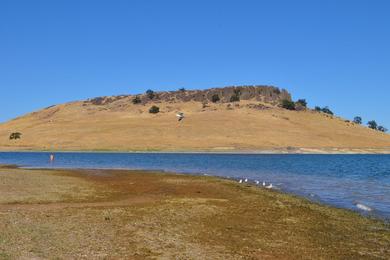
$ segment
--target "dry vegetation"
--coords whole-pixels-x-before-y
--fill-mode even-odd
[[[0,125],[0,150],[54,150],[133,151],[239,151],[275,150],[290,152],[390,152],[390,136],[344,120],[339,118],[312,111],[290,111],[265,103],[253,100],[244,100],[234,103],[221,103],[179,102],[151,101],[146,104],[132,104],[132,97],[124,97],[107,104],[95,105],[89,102],[75,102],[56,106],[30,114]],[[16,131],[21,132],[23,136],[18,140],[9,140],[9,134]],[[149,109],[153,104],[160,108],[159,114],[150,114]],[[185,113],[185,119],[178,123],[175,114],[180,111]]]
[[[0,258],[56,258],[65,259],[76,258],[177,259],[355,259],[359,258],[376,259],[387,259],[390,253],[390,228],[382,222],[365,218],[349,211],[318,205],[287,195],[216,178],[166,174],[152,172],[91,170],[81,171],[27,170],[2,168],[0,172]]]

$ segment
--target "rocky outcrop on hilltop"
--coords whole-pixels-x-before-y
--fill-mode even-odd
[[[149,102],[188,102],[192,101],[205,103],[210,102],[223,102],[223,103],[240,100],[252,100],[259,101],[276,105],[280,103],[280,101],[286,99],[291,101],[291,96],[289,92],[283,89],[282,90],[273,86],[229,86],[231,87],[216,88],[201,90],[184,90],[157,92],[150,91],[147,93],[136,95],[132,95],[137,97],[140,103],[145,104]],[[98,97],[85,101],[94,105],[105,105],[124,98],[133,97],[129,95],[120,95],[122,96],[102,97]]]

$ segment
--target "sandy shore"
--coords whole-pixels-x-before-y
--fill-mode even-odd
[[[349,211],[315,204],[297,197],[213,177],[183,175],[141,171],[95,170],[31,170],[0,166],[0,259],[29,258],[58,258],[63,259],[78,258],[175,259],[353,259],[361,258],[386,259],[390,254],[390,226],[378,220],[369,219]]]
[[[201,153],[208,154],[390,154],[390,147],[376,148],[342,148],[338,147],[321,148],[310,147],[302,148],[295,147],[277,148],[251,149],[253,150],[237,149],[226,148],[224,149],[219,148],[213,149],[209,149],[201,150],[203,149],[193,150],[156,150],[145,149],[135,150],[109,150],[111,149],[103,150],[71,150],[57,150],[53,149],[49,150],[43,150],[30,148],[14,147],[12,149],[3,147],[0,146],[0,152],[74,152],[97,153],[182,153],[197,154]]]

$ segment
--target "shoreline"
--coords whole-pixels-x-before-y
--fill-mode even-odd
[[[248,258],[252,259],[281,258],[354,259],[365,256],[383,258],[390,253],[390,226],[381,220],[364,217],[358,213],[311,202],[306,199],[281,192],[264,189],[213,176],[196,176],[154,171],[41,169],[23,169],[11,167],[0,169],[0,230],[0,258],[81,258],[129,258],[142,259],[146,258],[227,259]]]
[[[20,165],[10,164],[0,164],[0,170],[5,169],[16,169],[38,171],[40,170],[45,171],[63,171],[76,172],[99,171],[106,171],[110,172],[112,171],[128,173],[135,172],[148,174],[149,173],[165,175],[173,175],[195,177],[206,177],[227,181],[241,185],[258,189],[265,191],[275,192],[298,199],[305,200],[316,205],[340,210],[344,210],[358,215],[362,217],[382,221],[390,224],[390,218],[382,215],[375,212],[371,212],[372,209],[367,210],[359,209],[355,209],[344,207],[340,207],[324,201],[320,199],[315,200],[306,195],[292,192],[276,187],[269,189],[260,185],[256,185],[252,179],[248,179],[248,182],[242,183],[238,183],[238,181],[243,178],[235,177],[228,177],[216,175],[212,175],[199,172],[184,172],[167,171],[159,169],[142,169],[120,168],[75,168],[57,167],[59,168],[51,167],[24,167]],[[368,207],[365,205],[360,203],[364,207]]]
[[[64,149],[54,150],[26,149],[5,150],[0,149],[0,153],[22,152],[41,153],[114,153],[125,153],[166,154],[176,154],[180,153],[187,154],[254,154],[303,154],[314,154],[333,155],[349,155],[347,154],[355,155],[364,154],[362,155],[377,154],[390,154],[390,147],[376,148],[338,148],[334,147],[324,148],[297,148],[278,148],[256,149],[224,149],[220,150],[216,149],[194,150],[155,150],[151,149],[139,150],[102,150],[98,149],[94,150],[68,150]]]

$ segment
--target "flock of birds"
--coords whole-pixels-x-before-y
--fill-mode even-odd
[[[271,183],[268,184],[268,186],[264,180],[262,183],[262,185],[263,187],[268,189],[272,189],[276,187]],[[240,179],[237,181],[241,184],[242,183],[248,183],[248,179],[246,178],[244,179]],[[253,182],[257,185],[260,185],[260,181],[256,180]]]

